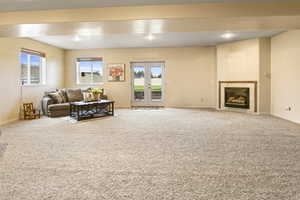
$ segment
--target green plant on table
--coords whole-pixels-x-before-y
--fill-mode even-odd
[[[102,90],[98,88],[93,88],[91,91],[91,92],[93,95],[97,95],[102,94]]]

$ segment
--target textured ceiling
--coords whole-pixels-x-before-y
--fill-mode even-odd
[[[31,38],[36,40],[56,46],[61,48],[68,49],[82,49],[105,48],[114,48],[155,47],[169,47],[192,46],[209,46],[227,42],[256,38],[261,37],[266,37],[276,35],[282,31],[244,31],[242,32],[230,32],[235,36],[230,39],[222,38],[222,35],[227,32],[185,32],[177,33],[179,32],[167,33],[153,34],[153,39],[149,40],[148,35],[144,34],[112,34],[104,35],[82,36],[45,36]]]
[[[131,6],[152,5],[173,4],[192,3],[215,2],[260,2],[264,1],[268,2],[273,1],[289,1],[287,0],[0,0],[0,12],[7,11],[35,10],[63,9],[80,8],[108,7],[113,6]]]

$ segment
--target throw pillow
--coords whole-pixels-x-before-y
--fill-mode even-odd
[[[63,100],[61,94],[58,92],[54,92],[52,93],[48,93],[48,96],[57,104],[63,103]]]
[[[93,94],[90,92],[83,92],[83,97],[85,102],[93,101]]]
[[[66,94],[66,89],[57,89],[57,93],[58,91],[61,96],[63,100],[63,104],[64,103],[68,102],[67,93]]]
[[[66,93],[67,92],[68,101],[71,102],[82,101],[83,99],[83,97],[81,89],[67,89]]]

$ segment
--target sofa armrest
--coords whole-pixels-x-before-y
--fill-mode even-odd
[[[42,107],[42,111],[44,115],[48,116],[48,106],[52,104],[54,104],[54,102],[50,97],[46,96],[42,98],[41,107]]]

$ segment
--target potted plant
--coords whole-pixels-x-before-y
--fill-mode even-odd
[[[93,88],[91,91],[92,95],[93,93],[94,100],[100,100],[102,92],[103,92],[101,89],[97,88]]]

